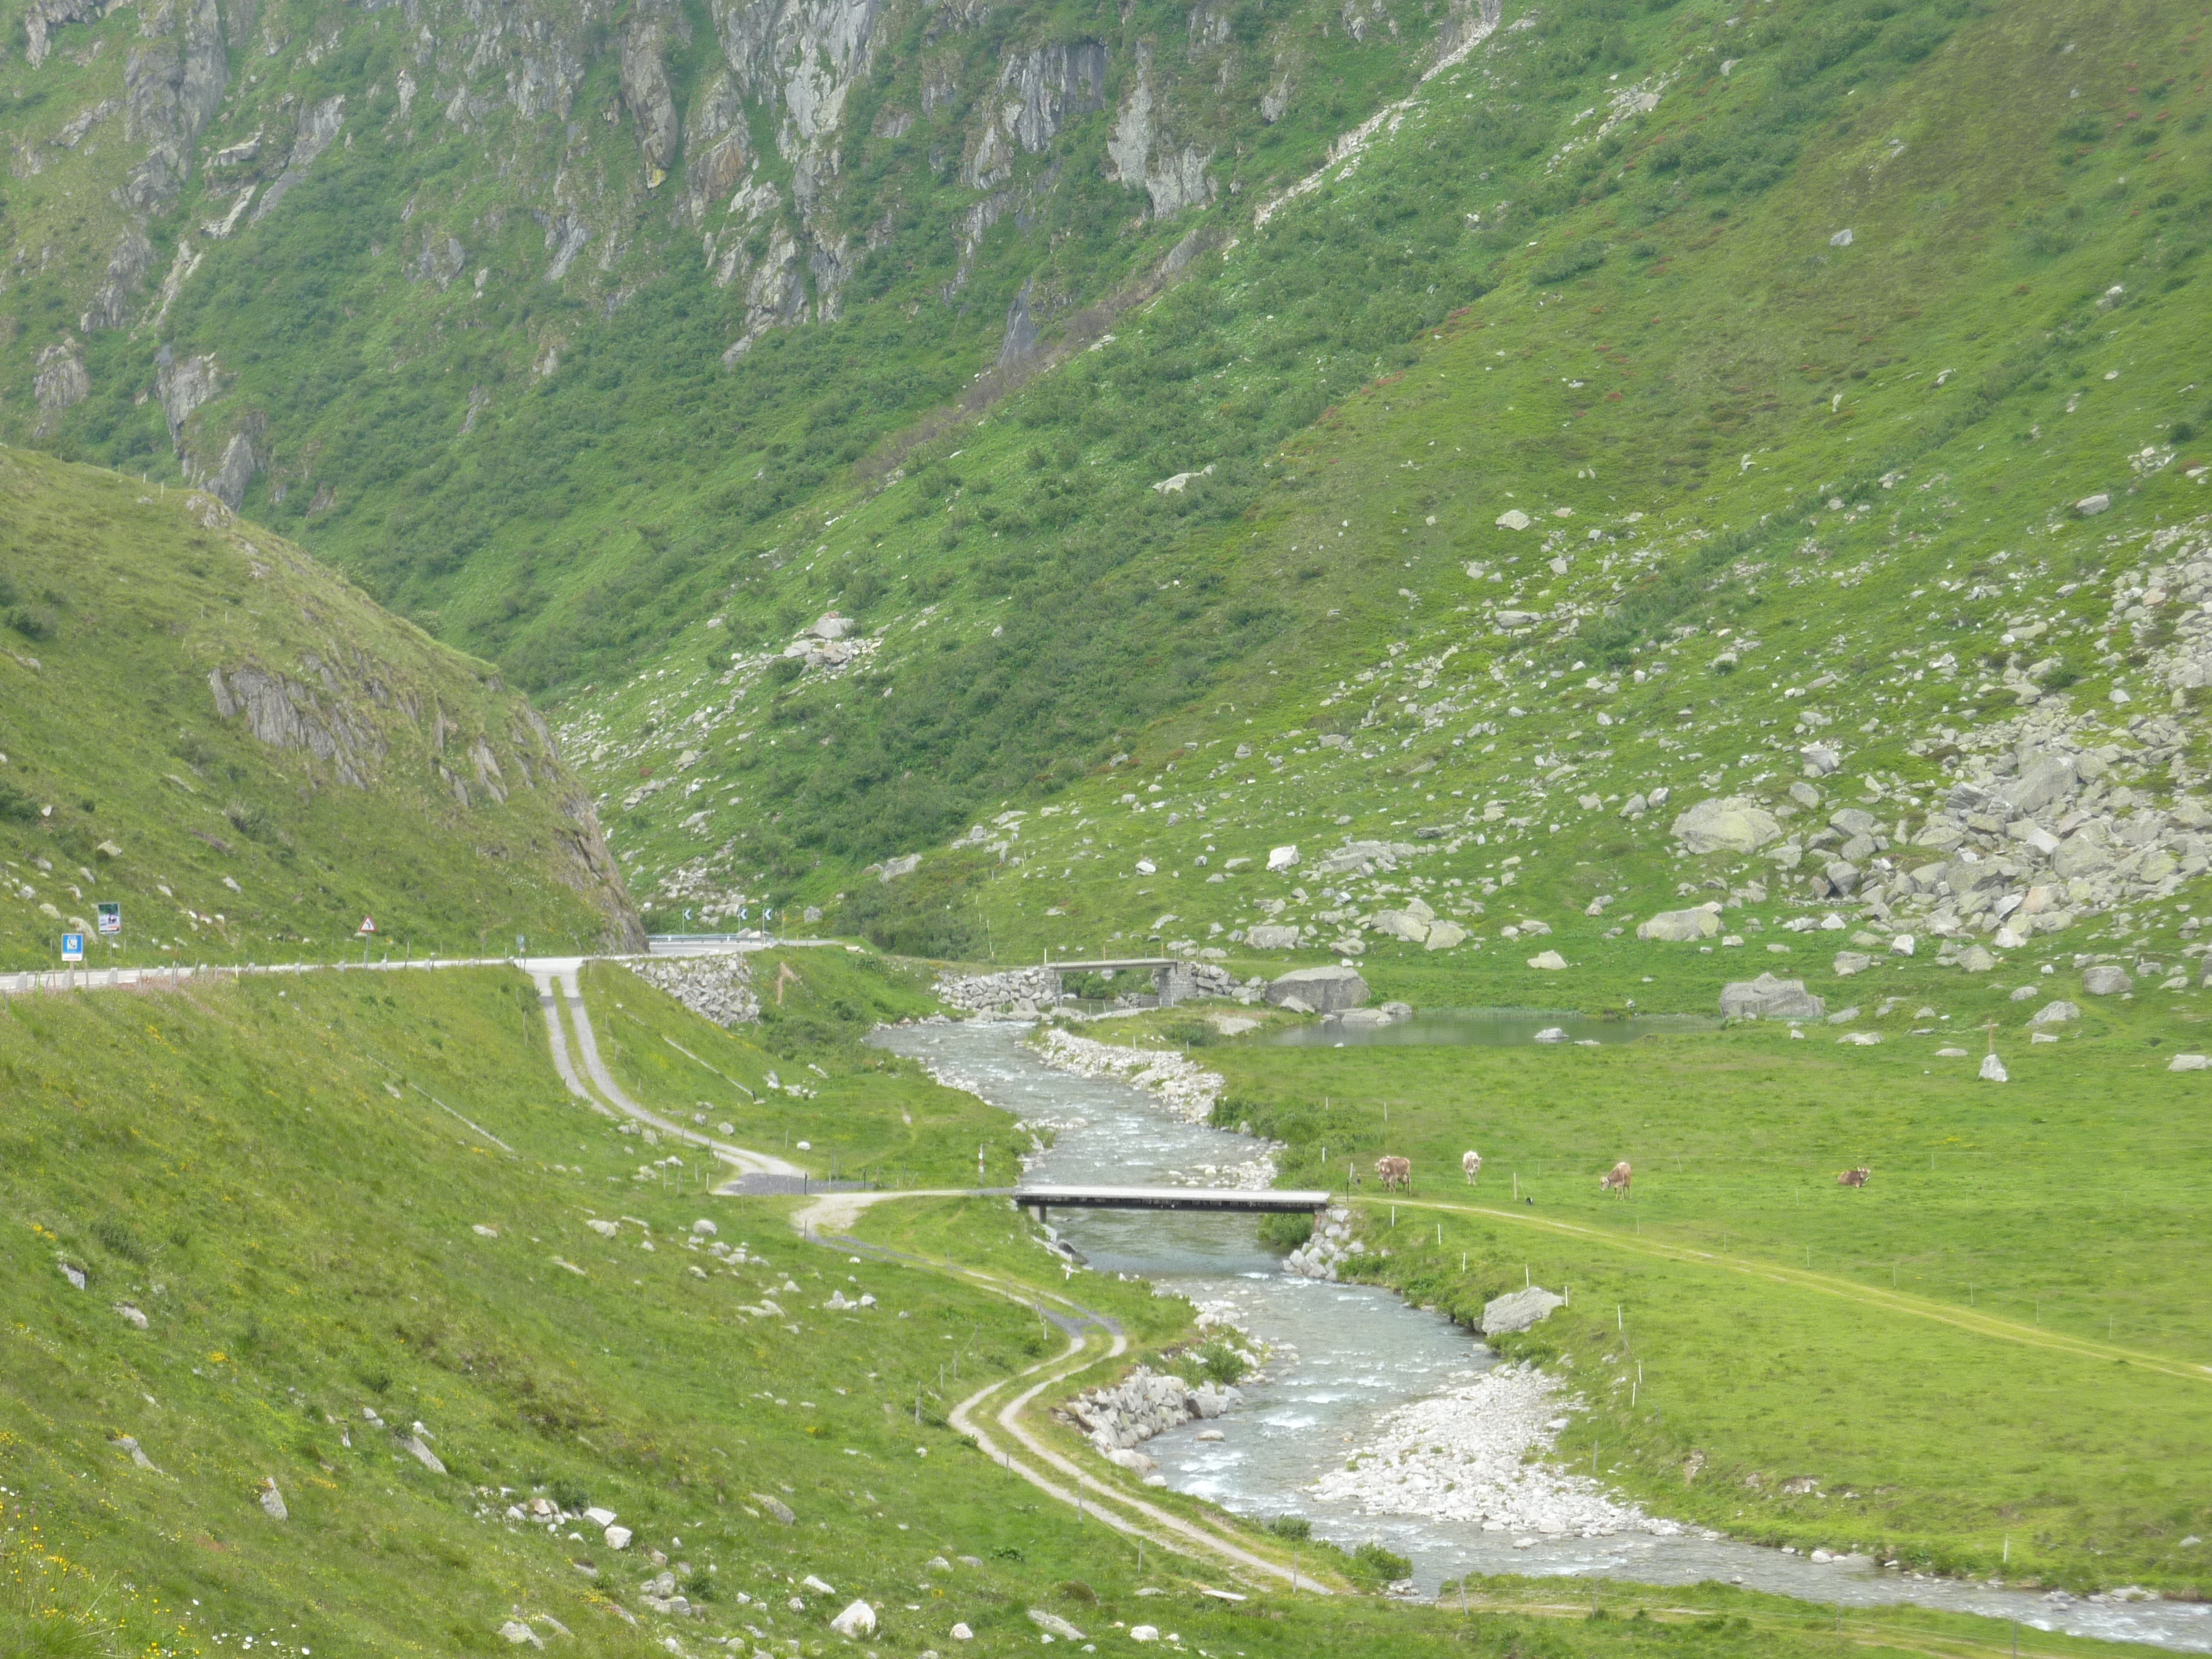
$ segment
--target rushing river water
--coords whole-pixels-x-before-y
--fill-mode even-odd
[[[1470,1381],[1495,1362],[1478,1338],[1377,1288],[1297,1279],[1281,1272],[1248,1218],[1168,1212],[1066,1212],[1054,1218],[1062,1237],[1098,1272],[1137,1273],[1223,1311],[1273,1351],[1262,1381],[1245,1385],[1245,1405],[1216,1423],[1192,1424],[1146,1443],[1170,1485],[1243,1514],[1306,1516],[1317,1535],[1348,1547],[1375,1539],[1412,1560],[1416,1589],[1425,1595],[1465,1573],[1600,1577],[1659,1585],[1723,1581],[1827,1605],[1915,1604],[2014,1620],[2030,1628],[2212,1653],[2212,1606],[2157,1601],[2098,1604],[1883,1570],[1861,1557],[1829,1563],[1694,1532],[1533,1538],[1462,1522],[1366,1514],[1356,1498],[1322,1501],[1308,1488],[1370,1439],[1385,1412]],[[881,1029],[874,1040],[1053,1135],[1053,1147],[1031,1167],[1036,1179],[1066,1183],[1228,1185],[1228,1170],[1255,1157],[1252,1140],[1173,1118],[1127,1084],[1053,1071],[1024,1043],[1025,1023],[975,1021]]]

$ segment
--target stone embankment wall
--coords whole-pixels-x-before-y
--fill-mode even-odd
[[[1283,1271],[1304,1278],[1334,1282],[1339,1279],[1339,1264],[1346,1258],[1365,1254],[1365,1245],[1352,1236],[1352,1214],[1347,1209],[1334,1207],[1328,1211],[1310,1239],[1283,1258]]]
[[[698,1014],[725,1027],[758,1021],[760,1007],[745,956],[732,954],[686,957],[647,957],[631,960],[628,964],[638,976],[672,996]]]
[[[1141,1365],[1115,1387],[1088,1390],[1064,1407],[1064,1414],[1083,1430],[1100,1451],[1125,1467],[1133,1467],[1136,1460],[1115,1459],[1114,1453],[1127,1453],[1147,1439],[1197,1419],[1213,1420],[1243,1401],[1242,1392],[1236,1387],[1202,1383],[1194,1387],[1172,1375],[1155,1374]]]

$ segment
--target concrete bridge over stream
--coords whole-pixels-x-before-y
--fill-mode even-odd
[[[1152,975],[1160,1006],[1170,1006],[1195,994],[1197,987],[1193,963],[1180,957],[1164,957],[1054,960],[1048,955],[1042,967],[1060,977],[1073,974],[1146,971]]]
[[[1041,1224],[1053,1208],[1109,1209],[1135,1211],[1174,1211],[1243,1214],[1317,1213],[1328,1208],[1334,1195],[1327,1190],[1284,1189],[1261,1190],[1171,1187],[1060,1186],[1024,1185],[1012,1192],[1014,1203],[1028,1210]]]

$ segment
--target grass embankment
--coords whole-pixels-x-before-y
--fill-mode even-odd
[[[89,934],[88,966],[359,957],[362,917],[375,919],[377,954],[497,955],[525,934],[536,949],[594,949],[636,928],[584,793],[523,697],[506,689],[493,667],[437,644],[276,537],[231,519],[208,496],[8,450],[0,463],[0,969],[57,966],[64,928]],[[120,903],[123,932],[109,939],[92,932],[99,902]],[[279,681],[255,708],[240,671]],[[223,714],[210,676],[223,675],[232,713]]]
[[[631,1656],[757,1629],[759,1646],[823,1654],[827,1619],[855,1595],[878,1607],[878,1652],[943,1648],[956,1619],[973,1626],[980,1654],[1033,1646],[1032,1605],[1094,1629],[1152,1622],[1206,1650],[1265,1653],[1780,1653],[1832,1651],[1833,1641],[1776,1603],[1711,1591],[1607,1598],[1623,1617],[1569,1626],[1540,1613],[1437,1612],[1263,1595],[1237,1607],[1194,1596],[1187,1565],[1107,1537],[1013,1484],[946,1429],[938,1369],[958,1354],[963,1380],[1017,1372],[1061,1347],[1030,1309],[917,1263],[848,1261],[789,1237],[781,1203],[705,1200],[637,1176],[638,1143],[562,1094],[545,1058],[537,1001],[520,977],[490,969],[413,976],[320,976],[157,994],[17,999],[0,1017],[0,1078],[8,1093],[0,1267],[11,1288],[0,1370],[10,1650],[206,1654],[242,1647],[325,1656],[504,1650],[498,1627],[520,1617],[556,1651]],[[1018,1279],[1040,1255],[997,1209],[964,1203],[920,1213],[900,1238]],[[615,1510],[636,1538],[621,1553],[582,1524],[545,1529],[503,1518],[534,1497]],[[886,1144],[923,1085],[870,1075],[839,1107]],[[1085,1287],[1119,1317],[1164,1338],[1179,1315],[1143,1286]],[[761,1255],[733,1271],[685,1240],[702,1212]],[[678,1620],[645,1607],[656,1551],[704,1617]],[[958,1152],[992,1116],[981,1104],[940,1093],[932,1115]],[[738,1076],[757,1053],[693,1024],[678,1038]],[[661,1090],[641,1073],[628,1079],[658,1110],[681,1109],[694,1089]],[[851,1053],[836,1042],[808,1051],[836,1080]],[[835,1289],[879,1298],[864,1311],[825,1310]],[[618,999],[656,1023],[667,1015],[642,988]],[[401,1448],[420,1431],[442,1475]],[[259,1499],[271,1480],[289,1514],[273,1519]]]
[[[1231,1041],[1198,1051],[1229,1080],[1217,1117],[1285,1139],[1284,1182],[1342,1186],[1354,1162],[1378,1276],[1411,1297],[1473,1321],[1486,1300],[1526,1282],[1571,1286],[1572,1308],[1502,1348],[1558,1366],[1592,1407],[1561,1442],[1565,1459],[1599,1468],[1655,1509],[1773,1542],[1866,1549],[1923,1566],[2094,1588],[2132,1580],[2201,1594],[2212,1368],[2203,1190],[2212,1134],[2202,1125],[2197,1077],[2167,1073],[2172,1010],[2097,1003],[2060,1043],[2030,1046],[2014,1024],[2004,1041],[2010,1084],[1975,1081],[1971,1062],[1932,1058],[1944,1037],[1891,1030],[1881,1047],[1840,1047],[1825,1025],[1799,1041],[1775,1024],[1605,1047],[1282,1048]],[[1418,1182],[1393,1213],[1371,1170],[1383,1149],[1411,1156]],[[1637,1169],[1633,1201],[1607,1200],[1596,1177],[1622,1158]],[[1479,1192],[1462,1185],[1460,1153],[1472,1146],[1486,1159]],[[1864,1191],[1838,1188],[1836,1173],[1864,1164],[1875,1172]],[[1783,1483],[1809,1475],[1819,1491],[1785,1495]]]

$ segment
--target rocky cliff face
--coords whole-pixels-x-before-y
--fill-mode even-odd
[[[1131,230],[1202,209],[1237,191],[1241,139],[1296,114],[1301,66],[1318,40],[1388,58],[1406,76],[1427,61],[1431,11],[1370,0],[1353,23],[1322,2],[1239,23],[1224,0],[1189,8],[1103,9],[1085,22],[951,0],[713,0],[700,27],[675,0],[501,6],[437,0],[325,15],[285,0],[37,0],[26,15],[26,52],[0,77],[29,112],[5,138],[26,199],[76,222],[41,252],[33,282],[65,291],[79,337],[118,337],[33,386],[59,336],[27,333],[13,348],[16,395],[0,403],[0,435],[46,435],[107,381],[157,389],[178,471],[235,507],[264,472],[275,501],[318,480],[314,458],[345,435],[311,432],[244,354],[216,368],[191,302],[264,259],[330,257],[286,245],[300,193],[344,190],[367,254],[319,272],[319,313],[268,319],[280,339],[375,313],[389,319],[386,374],[433,363],[457,335],[511,359],[523,386],[556,376],[583,329],[614,329],[642,285],[696,282],[726,319],[720,361],[734,368],[774,330],[834,323],[848,313],[855,276],[872,256],[893,271],[948,265],[935,303],[961,307],[988,246],[1030,268],[1097,202],[1096,181],[1117,186]],[[1110,273],[1091,268],[1038,283],[984,362],[1025,357],[1038,332]],[[529,313],[488,324],[478,301]],[[471,396],[469,428],[498,403]],[[250,277],[225,303],[252,306]]]

